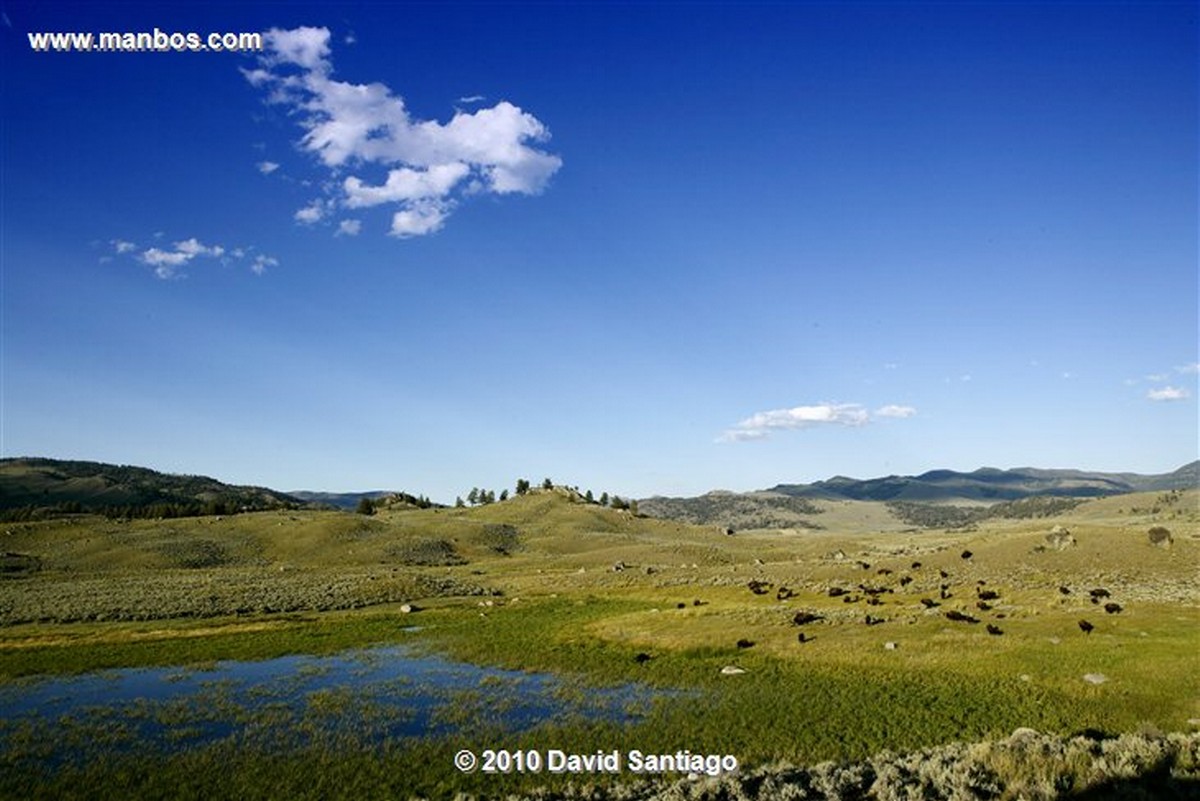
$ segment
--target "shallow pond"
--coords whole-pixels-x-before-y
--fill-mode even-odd
[[[171,751],[227,739],[267,749],[320,743],[367,744],[490,729],[512,731],[529,729],[548,720],[589,719],[632,721],[644,714],[661,691],[630,685],[606,688],[585,687],[549,675],[490,669],[417,653],[400,645],[351,651],[329,656],[289,656],[254,662],[224,661],[200,667],[122,669],[80,676],[27,680],[0,687],[0,750],[10,759],[56,764],[66,760],[86,760],[95,752],[129,749]]]

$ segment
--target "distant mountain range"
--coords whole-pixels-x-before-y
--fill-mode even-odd
[[[1167,474],[1149,475],[1027,468],[1007,470],[984,468],[967,473],[939,469],[916,476],[897,476],[860,480],[840,476],[810,484],[780,484],[768,490],[749,493],[714,492],[695,498],[650,498],[639,501],[640,513],[702,524],[736,520],[739,527],[812,527],[820,525],[810,517],[821,513],[814,500],[849,500],[928,504],[969,503],[983,505],[1041,497],[1078,499],[1142,491],[1162,491],[1200,487],[1200,460]],[[330,493],[307,491],[283,492],[261,487],[229,485],[205,476],[167,474],[145,468],[92,462],[25,457],[0,459],[0,515],[8,517],[42,514],[84,512],[131,516],[178,516],[320,506],[354,509],[362,498],[377,499],[394,495],[390,492]]]
[[[972,501],[986,503],[1044,496],[1086,498],[1135,492],[1193,488],[1200,485],[1200,461],[1194,461],[1170,473],[1153,475],[1028,468],[1008,469],[982,468],[968,473],[946,470],[933,470],[917,476],[897,476],[860,480],[840,476],[810,484],[779,484],[766,491],[792,497],[822,499],[926,502]]]
[[[301,491],[288,491],[288,495],[309,503],[351,510],[355,509],[364,498],[372,501],[392,495],[393,493],[381,490],[351,493],[336,493],[300,490]]]
[[[1169,473],[1155,475],[1027,468],[1006,470],[983,468],[968,473],[938,469],[915,476],[892,476],[863,480],[839,476],[810,484],[780,484],[766,490],[743,493],[716,491],[692,498],[668,498],[660,496],[639,500],[639,510],[644,514],[699,524],[713,524],[735,528],[783,528],[820,527],[820,509],[814,501],[885,501],[902,520],[967,520],[972,514],[950,514],[949,504],[967,504],[977,507],[990,506],[1001,516],[1025,516],[1045,513],[1066,505],[1068,501],[1135,492],[1200,488],[1200,460]],[[1039,502],[1030,499],[1060,499],[1054,502]],[[944,513],[936,513],[936,506],[942,506]]]

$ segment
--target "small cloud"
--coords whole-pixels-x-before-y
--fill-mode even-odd
[[[458,98],[457,102],[465,104],[475,103],[480,102],[486,99],[483,95],[471,95]]]
[[[202,255],[216,257],[222,256],[225,252],[223,247],[219,246],[205,246],[194,238],[186,240],[175,243],[175,247],[178,252],[186,254],[190,258]]]
[[[772,410],[757,413],[741,421],[726,431],[718,438],[717,442],[732,442],[763,439],[773,431],[802,429],[822,425],[862,426],[869,421],[869,415],[860,404],[841,404],[823,403],[815,405]]]
[[[281,166],[277,163],[268,161],[262,161],[256,165],[258,170],[264,175],[268,175],[277,170]]]
[[[1183,400],[1189,398],[1190,394],[1186,389],[1168,386],[1157,389],[1153,389],[1148,392],[1146,397],[1152,401],[1170,401]]]
[[[340,221],[336,235],[356,236],[360,233],[362,226],[361,220],[355,219],[347,219]]]
[[[123,240],[115,239],[110,241],[117,255],[121,255],[135,251],[138,247],[135,243]]]
[[[268,267],[275,267],[279,265],[279,261],[275,258],[260,254],[254,258],[250,269],[257,275],[262,275]]]
[[[875,418],[892,418],[903,419],[911,417],[915,415],[917,411],[914,407],[898,405],[886,405],[876,410],[874,414]]]
[[[400,238],[406,238],[423,235],[435,232],[443,227],[449,204],[431,201],[419,204],[414,204],[405,210],[396,212],[393,217],[390,235]]]
[[[1200,374],[1200,362],[1192,362],[1175,368],[1178,373],[1187,374]]]
[[[294,219],[303,224],[312,224],[319,221],[324,215],[324,208],[320,200],[315,200],[307,206],[295,212]]]
[[[345,35],[343,39],[343,43],[347,45],[352,45],[356,44],[357,40],[356,35],[352,32],[350,32]]]
[[[1145,376],[1145,380],[1152,382],[1162,382],[1167,380],[1169,376],[1164,373],[1157,373]]]

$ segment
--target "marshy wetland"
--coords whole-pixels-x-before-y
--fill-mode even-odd
[[[0,584],[0,795],[16,798],[107,797],[298,798],[503,796],[512,793],[570,797],[1027,797],[1146,790],[1186,797],[1200,776],[1200,519],[1197,490],[1089,500],[1046,517],[983,520],[958,529],[916,528],[874,502],[818,502],[813,527],[736,531],[648,518],[590,504],[560,488],[470,509],[382,508],[376,515],[298,510],[177,519],[119,521],[84,515],[3,524],[0,548],[7,556]],[[454,755],[483,751],[732,755],[737,773],[689,778],[686,772],[642,773],[460,772]],[[1155,526],[1172,532],[1169,545],[1148,537]],[[274,676],[270,681],[246,682],[247,672]]]

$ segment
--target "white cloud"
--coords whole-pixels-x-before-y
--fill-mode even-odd
[[[443,197],[449,194],[455,185],[470,172],[470,167],[461,163],[435,165],[425,170],[415,170],[408,167],[390,170],[384,186],[366,186],[359,178],[351,176],[346,179],[343,186],[346,194],[345,205],[350,208],[366,207],[391,202],[413,201]]]
[[[299,144],[333,172],[373,164],[389,168],[385,183],[374,187],[353,173],[330,189],[328,211],[339,206],[354,208],[391,204],[400,207],[394,212],[391,234],[402,237],[426,234],[440,229],[461,196],[483,192],[498,194],[538,194],[562,164],[561,158],[530,146],[549,139],[549,131],[539,119],[506,101],[468,113],[458,110],[447,123],[411,117],[403,99],[382,83],[357,84],[332,79],[328,28],[300,28],[289,31],[274,29],[265,36],[268,50],[257,69],[242,72],[251,84],[268,90],[268,101],[290,107],[304,131]]]
[[[1185,374],[1200,374],[1200,362],[1193,362],[1175,368],[1177,372]]]
[[[216,257],[222,256],[225,252],[223,247],[219,246],[205,246],[194,238],[174,243],[177,251],[185,254],[190,258],[201,255]]]
[[[257,164],[257,167],[260,172],[265,175],[269,175],[278,169],[281,166],[277,163],[269,161],[262,161]]]
[[[241,259],[253,248],[237,247],[229,249],[221,245],[206,245],[196,238],[192,237],[174,242],[170,249],[151,247],[138,252],[137,246],[123,240],[111,240],[117,254],[130,256],[140,262],[153,268],[156,276],[163,279],[182,277],[182,268],[198,258],[207,258],[218,259],[223,263],[230,263],[231,257]],[[250,268],[260,275],[267,266],[277,266],[278,262],[275,258],[260,254],[254,260]],[[154,238],[162,238],[161,233],[156,233]]]
[[[475,95],[465,96],[457,98],[457,102],[467,104],[480,102],[486,99],[483,95]]]
[[[328,44],[329,32],[326,28],[300,27],[292,30],[270,29],[265,36],[265,43],[270,53],[264,61],[269,65],[292,64],[307,70],[325,71],[330,68],[327,59],[330,53]]]
[[[914,416],[917,412],[915,407],[890,404],[881,407],[871,414],[860,404],[854,403],[844,404],[823,403],[819,404],[759,412],[729,428],[717,438],[716,442],[738,442],[764,439],[776,431],[802,429],[825,425],[837,425],[849,427],[860,427],[880,418],[902,419]]]
[[[1155,401],[1171,401],[1187,399],[1191,395],[1186,389],[1168,386],[1157,389],[1153,389],[1148,392],[1146,397],[1150,400]]]
[[[412,204],[407,208],[394,214],[390,234],[399,238],[406,238],[423,235],[437,231],[444,225],[447,209],[445,204],[434,201],[427,201]]]
[[[324,207],[320,200],[315,200],[307,206],[295,212],[294,219],[299,222],[305,224],[311,224],[319,221],[324,215]]]
[[[895,418],[902,419],[911,417],[915,415],[917,410],[913,407],[900,405],[889,404],[881,407],[875,411],[874,416],[877,418]]]
[[[268,267],[273,267],[278,266],[279,262],[276,258],[270,257],[265,255],[259,254],[254,259],[251,265],[251,270],[257,275],[262,275]]]
[[[361,232],[362,224],[361,220],[355,219],[345,219],[340,222],[336,235],[356,236]]]

